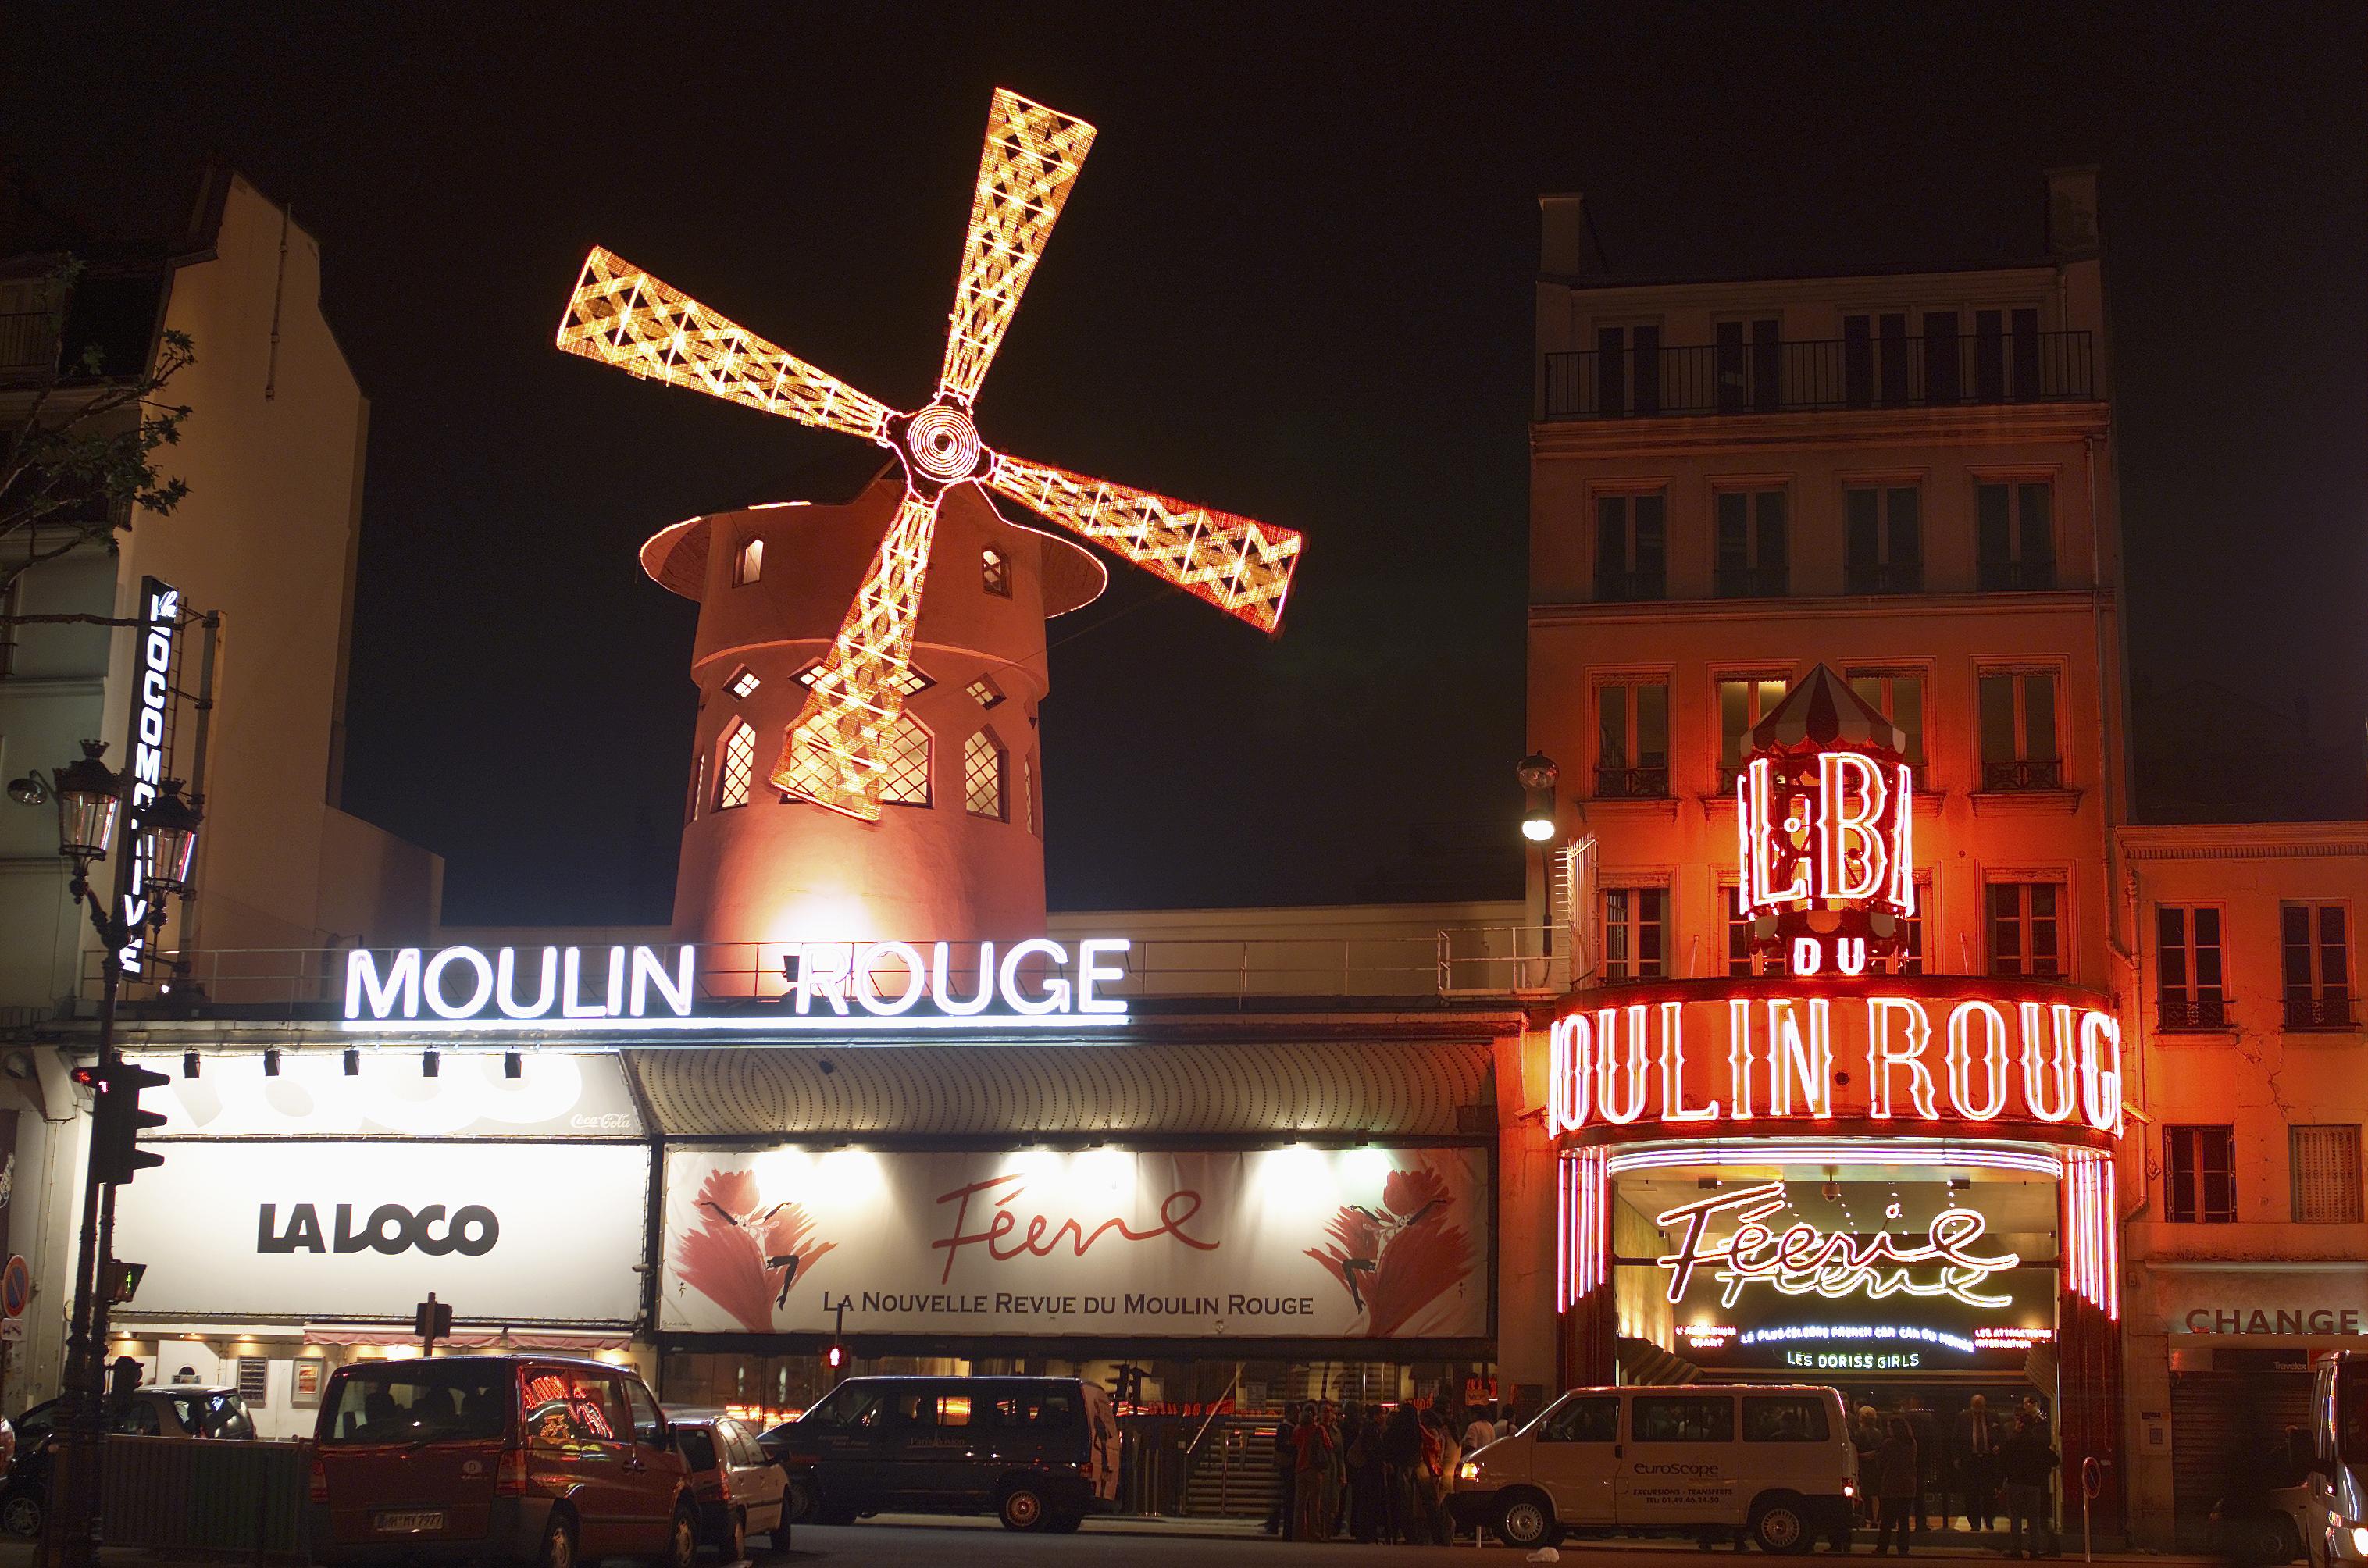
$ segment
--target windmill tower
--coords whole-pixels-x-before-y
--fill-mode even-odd
[[[1295,532],[997,452],[982,443],[970,412],[1095,133],[1086,123],[1000,90],[995,94],[938,389],[917,411],[899,412],[741,327],[600,247],[590,254],[557,336],[561,349],[886,448],[899,468],[844,504],[762,506],[677,524],[643,546],[643,565],[658,583],[701,603],[693,668],[701,694],[700,745],[677,896],[676,934],[687,940],[760,943],[860,938],[953,939],[1036,934],[1042,926],[1042,803],[1033,717],[1046,687],[1043,619],[1091,601],[1104,580],[1099,562],[1074,543],[1008,520],[985,493],[990,489],[1267,632],[1277,630],[1301,544]]]

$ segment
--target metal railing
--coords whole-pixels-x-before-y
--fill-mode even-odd
[[[307,1498],[312,1454],[310,1444],[269,1441],[111,1435],[103,1440],[101,1507],[107,1545],[180,1553],[234,1554],[256,1562],[301,1562],[307,1557]]]
[[[2055,565],[2052,559],[2015,561],[2011,560],[1986,559],[1977,562],[1976,587],[1984,592],[2029,591],[2050,591],[2056,585]]]
[[[1721,568],[1714,572],[1714,596],[1721,598],[1746,598],[1784,597],[1789,591],[1789,572],[1785,566],[1751,568]]]
[[[2158,1028],[2165,1031],[2193,1030],[2220,1030],[2227,1028],[2227,998],[2221,996],[2192,996],[2167,994],[2157,997]]]
[[[1668,794],[1668,767],[1665,765],[1645,767],[1600,766],[1596,770],[1595,798],[1600,800],[1617,799],[1663,799]]]
[[[1304,935],[1242,937],[1157,935],[1131,938],[1127,951],[1099,954],[1097,963],[1121,971],[1096,983],[1097,996],[1131,1001],[1181,1000],[1249,1006],[1262,999],[1421,1002],[1511,997],[1567,985],[1567,941],[1543,926],[1442,926],[1417,934],[1368,935],[1312,928]],[[352,949],[340,947],[162,953],[145,979],[126,979],[126,999],[164,1016],[223,1007],[302,1014],[342,1011]],[[787,944],[696,944],[695,995],[705,1004],[774,1003],[794,994],[799,947]],[[633,945],[586,944],[577,950],[577,993],[586,999],[604,997],[616,954],[630,967]],[[911,972],[899,956],[876,953],[855,984],[875,999],[898,1000],[911,989]],[[1076,983],[1083,956],[1073,939],[1059,959],[1039,954],[1024,962],[1031,989],[1056,978]],[[544,938],[523,929],[515,936],[517,988],[523,998],[538,993]],[[949,949],[948,987],[966,999],[981,987],[976,943],[954,943]],[[87,1001],[99,995],[99,954],[87,954],[79,994]],[[370,949],[375,974],[389,975],[399,949]],[[842,971],[860,944],[827,944]],[[463,965],[447,989],[465,992],[472,971]],[[925,965],[933,960],[929,943],[914,944]]]
[[[1714,345],[1565,351],[1544,356],[1544,416],[1553,420],[2023,403],[2090,400],[2095,394],[2091,335],[2084,330],[2055,332],[1858,337],[1755,345]]]
[[[1983,762],[1981,789],[1987,792],[2046,791],[2057,790],[2063,788],[2060,760],[2026,760],[2019,761]]]
[[[1599,570],[1594,578],[1594,595],[1597,602],[1655,602],[1667,598],[1666,570],[1634,571],[1630,572]]]
[[[1923,592],[1923,569],[1920,562],[1850,562],[1845,568],[1844,593],[1852,596],[1892,594],[1915,594]]]
[[[2354,1028],[2356,1020],[2353,999],[2344,994],[2323,994],[2316,996],[2286,996],[2283,1000],[2283,1027],[2292,1030],[2340,1030]]]

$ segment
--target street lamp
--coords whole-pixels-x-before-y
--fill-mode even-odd
[[[102,996],[98,1018],[98,1065],[75,1075],[96,1089],[65,1381],[57,1426],[62,1445],[40,1560],[52,1568],[89,1568],[97,1562],[103,1346],[107,1341],[115,1187],[157,1158],[136,1150],[141,1126],[163,1119],[139,1112],[140,1090],[164,1077],[124,1062],[115,1048],[115,1021],[127,949],[143,932],[162,932],[167,898],[187,892],[202,813],[180,796],[181,782],[168,779],[152,793],[106,766],[104,742],[85,740],[81,757],[56,770],[45,785],[35,774],[10,785],[11,797],[33,805],[46,793],[57,802],[61,855],[72,868],[71,895],[85,907],[101,944]],[[91,867],[114,855],[113,895],[103,903],[89,884]],[[119,852],[116,831],[130,793],[133,825]]]
[[[1532,753],[1517,764],[1517,776],[1526,794],[1521,827],[1522,835],[1531,842],[1543,845],[1553,838],[1558,828],[1558,808],[1554,790],[1558,778],[1558,766],[1543,753]]]

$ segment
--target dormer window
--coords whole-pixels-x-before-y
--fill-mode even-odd
[[[726,689],[736,699],[744,700],[761,686],[760,678],[747,666],[743,665],[726,684]]]
[[[1010,595],[1008,564],[1006,557],[996,549],[990,547],[983,550],[981,558],[982,584],[985,592],[995,597],[1008,598]]]
[[[763,559],[763,542],[761,539],[750,539],[741,549],[734,559],[734,586],[749,585],[760,581]]]

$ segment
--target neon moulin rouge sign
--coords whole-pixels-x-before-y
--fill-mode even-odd
[[[1677,982],[1597,993],[1551,1025],[1545,1118],[1550,1135],[1644,1124],[1687,1130],[1747,1123],[2021,1123],[2119,1137],[2123,1128],[2121,1033],[2117,1020],[2095,994],[2042,983],[1896,976],[1867,991],[1777,982]]]
[[[1127,938],[1087,938],[1070,944],[1042,937],[1012,942],[832,941],[740,946],[736,954],[760,953],[766,969],[703,976],[697,945],[649,946],[354,949],[347,957],[342,1028],[354,1032],[665,1031],[700,1030],[753,1032],[1052,1028],[1123,1024],[1128,1004],[1108,992],[1126,979]]]
[[[1724,1287],[1722,1305],[1733,1308],[1747,1285],[1763,1281],[1783,1295],[1838,1300],[1858,1294],[1877,1301],[1896,1295],[1944,1299],[1975,1309],[2013,1306],[2013,1297],[1983,1289],[1995,1275],[2021,1266],[2019,1254],[1975,1251],[1988,1222],[1977,1211],[1953,1207],[1935,1216],[1923,1241],[1911,1244],[1882,1232],[1864,1238],[1825,1233],[1804,1221],[1777,1232],[1765,1221],[1787,1208],[1785,1185],[1779,1180],[1713,1196],[1662,1211],[1655,1222],[1665,1231],[1683,1226],[1677,1251],[1656,1261],[1670,1276],[1667,1294],[1672,1303],[1683,1302],[1698,1270],[1707,1267]],[[1714,1221],[1733,1221],[1733,1231],[1714,1243],[1708,1235]]]

